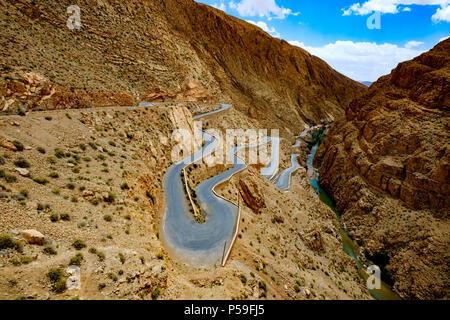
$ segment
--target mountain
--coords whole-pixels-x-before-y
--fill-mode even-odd
[[[450,40],[445,40],[428,52],[412,60],[400,64],[388,75],[381,78],[371,86],[367,92],[354,99],[346,111],[346,117],[334,124],[317,153],[317,163],[320,167],[320,183],[334,198],[345,223],[353,237],[363,242],[363,249],[384,267],[391,276],[396,288],[406,297],[426,299],[449,298],[449,272],[450,222],[449,218],[450,196],[449,158],[450,60]]]
[[[273,38],[255,26],[227,15],[217,9],[188,0],[143,0],[130,3],[122,1],[84,0],[77,3],[81,10],[81,29],[69,30],[65,23],[69,16],[65,9],[73,3],[69,1],[2,1],[0,17],[3,24],[1,29],[0,64],[2,78],[0,82],[0,107],[5,110],[30,109],[57,109],[89,106],[128,105],[141,101],[181,100],[198,101],[230,101],[240,110],[269,124],[277,123],[281,128],[298,128],[305,122],[317,122],[322,118],[328,119],[343,115],[344,109],[357,94],[366,90],[364,86],[336,72],[320,59],[299,48],[290,45],[285,41]],[[34,93],[28,90],[35,86]]]
[[[301,49],[271,37],[260,29],[213,8],[188,0],[81,0],[76,2],[81,10],[81,30],[70,30],[66,25],[68,7],[75,3],[65,0],[0,0],[0,146],[0,279],[0,299],[290,299],[372,299],[354,261],[344,251],[337,217],[314,193],[305,168],[301,167],[290,177],[290,192],[283,192],[261,174],[261,163],[251,165],[214,187],[217,195],[240,207],[239,216],[219,215],[217,207],[201,204],[197,187],[203,182],[228,170],[230,165],[211,166],[197,162],[183,169],[180,179],[185,191],[176,200],[185,205],[187,217],[217,223],[217,233],[224,232],[223,221],[237,226],[233,237],[226,238],[232,248],[217,265],[191,265],[167,240],[164,224],[168,209],[166,194],[173,191],[165,184],[168,171],[176,161],[174,131],[181,128],[192,134],[195,116],[221,109],[219,102],[229,102],[232,106],[202,118],[206,128],[215,129],[215,136],[226,135],[228,129],[280,129],[279,172],[292,166],[292,153],[298,154],[304,163],[309,152],[305,142],[293,149],[297,134],[310,124],[343,116],[350,101],[368,88],[332,70],[325,62]],[[199,233],[193,244],[207,242],[212,238],[198,225]],[[197,204],[207,213],[206,218],[196,215]],[[143,101],[159,101],[150,105],[129,107]]]

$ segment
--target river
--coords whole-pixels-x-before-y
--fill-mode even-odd
[[[360,250],[358,245],[355,241],[351,239],[347,231],[344,227],[341,221],[341,214],[336,210],[335,203],[331,197],[322,189],[319,183],[319,175],[317,169],[312,165],[314,157],[318,147],[319,143],[317,143],[312,148],[307,160],[308,174],[311,186],[313,187],[318,195],[320,200],[328,206],[337,216],[340,226],[339,232],[342,240],[344,250],[355,262],[358,268],[359,276],[366,282],[369,276],[366,270],[369,265],[373,264],[361,255],[359,254]],[[401,299],[385,282],[381,281],[380,289],[369,290],[371,295],[378,300],[399,300]]]

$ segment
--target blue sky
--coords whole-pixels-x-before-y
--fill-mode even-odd
[[[358,0],[309,0],[196,0],[199,2],[214,6],[232,15],[256,25],[273,36],[287,41],[304,49],[328,62],[336,70],[356,80],[363,81],[374,81],[381,76],[389,73],[399,62],[408,60],[430,49],[440,41],[450,35],[450,0]]]

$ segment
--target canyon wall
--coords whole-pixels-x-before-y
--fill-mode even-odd
[[[320,166],[320,185],[334,197],[336,204],[351,235],[362,243],[365,252],[383,267],[403,296],[411,298],[449,298],[449,261],[450,238],[449,209],[450,205],[449,186],[449,160],[450,56],[450,40],[446,40],[428,52],[412,60],[399,64],[390,75],[381,78],[369,88],[367,92],[354,99],[346,110],[346,117],[335,123],[317,151],[316,164]]]

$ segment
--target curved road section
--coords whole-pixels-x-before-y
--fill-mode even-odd
[[[201,132],[205,143],[204,147],[193,155],[186,158],[169,168],[164,178],[164,186],[167,207],[162,227],[163,238],[167,248],[176,256],[184,262],[198,266],[221,265],[224,256],[232,244],[237,229],[239,214],[239,208],[232,203],[218,196],[214,191],[214,187],[231,178],[231,176],[247,167],[246,162],[237,156],[236,152],[244,148],[256,147],[261,144],[267,143],[273,139],[266,137],[260,141],[252,144],[237,147],[229,151],[234,165],[231,169],[205,181],[198,186],[196,191],[203,215],[207,216],[207,221],[203,224],[197,224],[189,210],[189,205],[184,190],[184,186],[180,175],[183,168],[211,154],[218,145],[217,139],[207,133]],[[224,105],[221,109],[195,117],[197,119],[204,116],[228,109],[231,105]]]
[[[288,191],[290,187],[290,182],[292,173],[296,171],[296,170],[300,168],[300,166],[297,161],[298,154],[292,154],[291,157],[291,167],[290,167],[283,171],[281,173],[275,181],[274,184],[276,187],[283,191]]]

